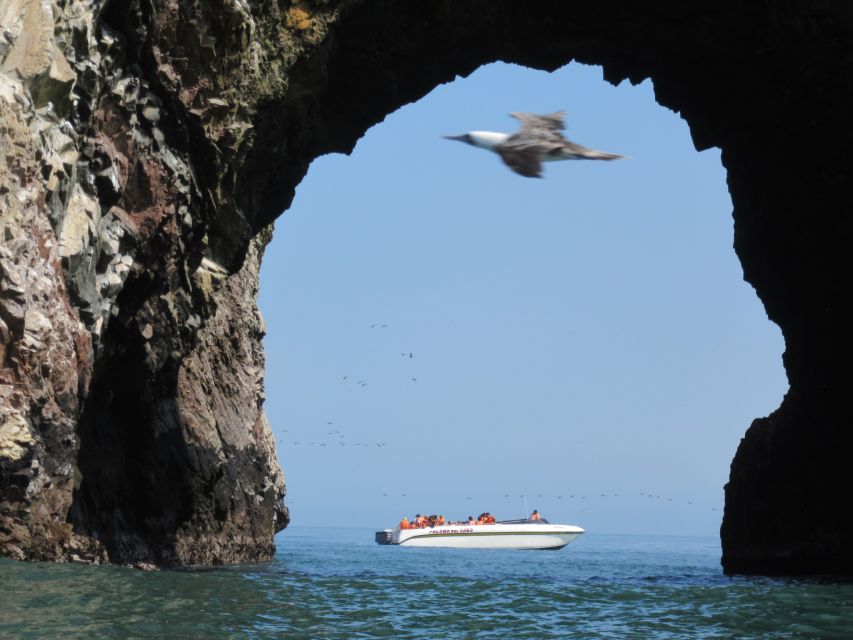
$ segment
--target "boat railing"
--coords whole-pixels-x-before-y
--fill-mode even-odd
[[[497,524],[550,524],[548,520],[543,518],[534,520],[529,518],[525,519],[517,519],[497,521]]]

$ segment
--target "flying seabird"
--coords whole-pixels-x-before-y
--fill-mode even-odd
[[[542,171],[541,162],[577,159],[606,160],[620,159],[624,156],[587,148],[570,141],[560,133],[564,128],[564,110],[550,114],[539,115],[521,112],[516,112],[509,114],[521,122],[520,130],[512,134],[484,131],[472,131],[458,136],[443,136],[447,139],[459,141],[497,153],[506,165],[515,172],[526,177],[541,177]]]

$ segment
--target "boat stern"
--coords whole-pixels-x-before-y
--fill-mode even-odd
[[[388,545],[393,544],[393,529],[383,529],[385,530],[375,531],[375,543],[382,545]]]

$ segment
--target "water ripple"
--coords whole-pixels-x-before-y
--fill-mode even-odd
[[[301,530],[281,536],[279,554],[273,563],[199,572],[142,572],[121,568],[0,562],[0,638],[226,638],[241,639],[322,638],[331,640],[357,638],[626,638],[733,638],[853,637],[853,584],[796,580],[728,578],[720,573],[718,541],[712,539],[599,536],[588,534],[561,553],[390,548],[373,545],[371,532],[356,530]]]

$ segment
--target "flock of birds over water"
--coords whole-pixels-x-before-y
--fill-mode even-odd
[[[616,160],[627,156],[600,151],[582,146],[569,140],[561,133],[565,128],[565,111],[550,114],[534,114],[523,112],[516,112],[509,114],[521,123],[519,130],[513,134],[485,131],[471,131],[461,135],[445,136],[446,139],[462,142],[469,145],[496,153],[510,170],[524,177],[542,178],[542,164],[546,162],[568,160]],[[338,429],[332,429],[326,432],[327,439],[278,441],[288,446],[301,447],[332,448],[343,447],[384,448],[389,445],[385,442],[357,442],[347,441],[345,433]],[[594,502],[604,499],[612,500],[628,494],[609,493],[586,495],[574,494],[550,496],[535,494],[538,500],[573,500]],[[653,493],[639,492],[638,497],[660,503],[678,503],[695,504],[691,499],[687,501]],[[370,384],[366,381],[343,375],[341,381],[365,390]],[[372,323],[368,329],[388,329],[388,323]],[[401,352],[403,358],[414,359],[414,352]],[[505,493],[503,499],[515,498],[511,494]],[[334,426],[334,421],[327,421],[327,427]],[[409,381],[417,383],[417,377],[412,376]],[[392,495],[385,492],[381,496],[387,498]],[[581,507],[578,512],[586,512],[586,507]],[[407,493],[400,493],[399,497],[408,497]],[[718,507],[711,507],[710,511],[718,511]],[[465,500],[474,500],[470,495]],[[519,498],[528,497],[520,494]]]
[[[281,439],[277,441],[286,448],[297,447],[303,450],[307,448],[322,449],[333,449],[343,447],[371,449],[384,449],[390,445],[384,441],[355,441],[339,428],[333,428],[336,422],[327,419],[324,432],[316,428],[308,438],[302,437],[297,440]],[[605,499],[610,500],[627,497],[630,493],[591,493],[585,496],[577,492],[564,495],[550,495],[538,494],[527,496],[519,494],[518,498],[534,498],[545,502],[552,500],[579,501],[577,511],[584,514],[587,504],[593,504]],[[694,501],[675,498],[651,492],[640,492],[636,494],[641,498],[663,504],[668,503],[694,505]],[[353,384],[356,388],[365,389],[369,383],[348,375],[344,375],[340,377],[340,383]],[[410,497],[408,493],[394,493],[382,492],[381,497],[386,498],[398,496],[404,498]],[[386,323],[373,323],[367,326],[368,329],[386,329],[390,326]],[[490,497],[494,499],[515,500],[516,496],[507,493]],[[401,352],[400,356],[408,360],[415,360],[414,352]],[[290,435],[289,429],[282,429],[281,433]],[[471,501],[475,499],[471,496],[466,496],[464,500]],[[410,377],[411,382],[416,382],[417,377]],[[714,506],[710,511],[719,511]],[[478,502],[484,501],[478,497]]]
[[[339,429],[331,429],[325,432],[326,439],[318,440],[315,434],[312,440],[303,439],[299,440],[289,440],[279,439],[278,443],[298,447],[304,446],[321,448],[332,447],[369,447],[383,448],[389,445],[385,442],[374,441],[370,442],[356,442],[347,439],[347,434]],[[364,389],[368,387],[368,382],[349,375],[343,375],[340,379],[341,383],[355,388]],[[368,325],[368,329],[387,329],[389,325],[385,323],[373,323]],[[401,357],[410,360],[414,360],[414,352],[407,351],[400,354]],[[326,423],[326,428],[334,426],[335,422],[329,419]],[[410,382],[417,382],[417,377],[410,377]],[[280,432],[289,434],[289,430],[285,429]]]

